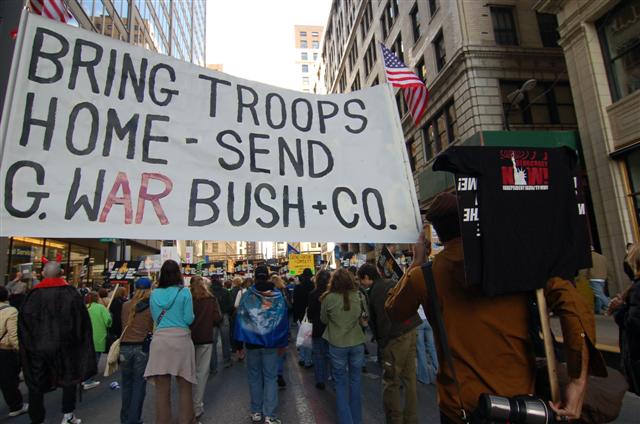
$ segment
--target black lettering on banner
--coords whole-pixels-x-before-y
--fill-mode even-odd
[[[34,100],[35,94],[32,92],[28,92],[26,102],[25,111],[20,141],[20,146],[26,146],[29,141],[31,126],[41,126],[45,128],[45,131],[43,141],[43,150],[48,151],[50,148],[55,125],[58,97],[51,97],[49,104],[47,118],[45,119],[32,118]]]
[[[204,179],[193,179],[190,194],[188,218],[188,225],[199,227],[208,225],[217,221],[220,211],[215,201],[219,196],[221,192],[220,186],[213,181]],[[211,210],[211,216],[204,219],[196,219],[196,209],[198,204],[208,205]],[[203,198],[198,198],[199,188],[200,185],[207,185],[213,190],[213,194],[209,197]]]
[[[292,122],[294,127],[300,131],[304,132],[308,132],[310,130],[313,123],[313,116],[312,107],[311,103],[307,100],[302,98],[296,98],[292,103]],[[306,119],[306,126],[301,126],[298,122],[298,104],[305,104],[307,108]]]
[[[169,141],[167,136],[159,136],[151,134],[152,126],[154,121],[169,122],[170,118],[168,116],[160,115],[155,115],[151,114],[146,116],[144,133],[143,140],[143,148],[142,161],[149,163],[160,164],[168,164],[167,160],[164,159],[152,158],[149,156],[150,144],[152,141],[165,143]]]
[[[210,106],[209,117],[216,117],[217,107],[217,85],[220,84],[224,85],[231,86],[231,82],[217,78],[208,76],[203,74],[199,74],[199,78],[210,81]]]
[[[278,137],[279,161],[279,174],[284,177],[285,173],[284,154],[286,152],[290,162],[294,169],[297,176],[302,178],[304,171],[304,167],[302,153],[301,139],[297,138],[296,141],[296,157],[294,158],[293,154],[290,149],[284,137]]]
[[[137,131],[139,120],[139,114],[134,114],[128,122],[123,127],[121,124],[116,109],[110,108],[107,114],[107,122],[104,142],[102,156],[107,157],[110,155],[111,145],[114,131],[118,139],[123,140],[128,135],[127,159],[133,159],[135,155],[135,144]]]
[[[117,60],[117,50],[111,48],[110,52],[110,56],[107,71],[105,83],[104,94],[106,97],[110,96],[116,71],[115,69]]]
[[[265,173],[269,174],[270,170],[263,168],[258,168],[256,164],[256,155],[260,154],[264,155],[270,152],[268,149],[259,149],[255,147],[256,139],[269,139],[269,135],[261,134],[249,133],[250,153],[250,171],[257,173]]]
[[[159,70],[166,70],[169,75],[170,82],[175,82],[176,78],[175,70],[170,65],[162,63],[158,63],[151,68],[149,75],[149,94],[152,101],[159,106],[165,106],[170,103],[174,95],[179,95],[179,90],[164,88],[160,88],[159,92],[166,95],[163,100],[158,99],[156,91],[156,84],[157,74]]]
[[[273,186],[267,183],[261,183],[256,186],[254,194],[255,201],[257,206],[270,213],[272,218],[270,222],[265,221],[261,218],[258,218],[256,221],[261,227],[266,228],[272,228],[278,223],[280,218],[276,209],[264,203],[261,198],[261,194],[262,190],[267,190],[269,193],[272,201],[276,198],[276,192]]]
[[[318,103],[318,118],[320,126],[320,131],[322,134],[326,133],[326,126],[325,121],[337,115],[339,110],[338,105],[333,102],[320,100]],[[329,106],[330,104],[332,110],[327,113],[324,108],[325,105]]]
[[[386,217],[383,200],[381,194],[377,189],[372,188],[368,188],[363,191],[362,195],[363,207],[365,219],[370,226],[377,230],[383,230],[386,226]],[[369,195],[373,195],[376,201],[378,210],[378,214],[380,218],[380,223],[377,224],[373,222],[370,211],[369,206]]]
[[[27,192],[26,197],[32,198],[33,202],[27,210],[20,210],[14,207],[13,202],[13,193],[14,179],[17,172],[23,168],[30,168],[34,170],[36,174],[36,183],[40,186],[44,185],[45,174],[45,170],[43,166],[33,161],[18,161],[10,166],[6,173],[5,184],[4,205],[6,210],[11,215],[18,218],[28,218],[35,214],[39,208],[42,199],[47,198],[51,195],[46,192]]]
[[[134,91],[137,101],[141,104],[144,100],[145,79],[148,62],[146,58],[141,59],[140,65],[139,78],[136,74],[134,67],[133,62],[129,53],[125,53],[123,59],[119,93],[119,99],[122,100],[126,97],[126,91],[127,81],[131,78],[131,85]]]
[[[283,128],[286,122],[287,115],[285,102],[283,98],[279,94],[275,93],[269,93],[266,97],[266,116],[268,125],[273,129],[279,129]],[[279,123],[277,124],[273,122],[272,111],[272,98],[278,98],[280,105],[280,115],[281,119]]]
[[[69,41],[61,35],[53,31],[44,28],[38,27],[35,32],[34,41],[28,74],[29,80],[42,84],[54,83],[60,80],[63,75],[63,66],[59,59],[65,56],[69,51]],[[38,63],[40,58],[48,59],[55,67],[55,72],[53,76],[47,77],[37,75]],[[56,52],[43,52],[42,49],[44,42],[44,36],[45,34],[58,40],[60,44],[60,49]]]
[[[349,228],[354,228],[358,224],[359,218],[359,214],[355,212],[352,221],[347,221],[342,214],[340,210],[339,203],[339,196],[343,193],[347,195],[351,201],[352,205],[356,205],[357,200],[355,195],[352,190],[346,187],[337,187],[333,192],[332,197],[332,201],[333,211],[335,215],[338,220],[344,227]]]
[[[250,87],[238,84],[237,87],[237,96],[238,100],[237,113],[237,123],[243,123],[243,109],[250,109],[255,125],[258,126],[260,125],[255,107],[258,102],[258,96],[257,92]],[[250,93],[253,97],[251,101],[245,103],[244,96],[244,92]]]
[[[219,133],[216,139],[220,146],[234,152],[238,155],[238,159],[236,163],[229,163],[222,157],[218,159],[218,161],[222,168],[226,170],[234,170],[239,169],[243,165],[244,161],[244,156],[242,152],[235,147],[224,142],[223,139],[226,135],[229,135],[236,139],[234,140],[239,144],[243,143],[240,137],[234,130],[226,130]]]
[[[65,220],[71,220],[80,208],[84,209],[90,222],[93,222],[97,220],[101,202],[101,197],[103,192],[104,180],[106,170],[102,169],[99,170],[94,193],[93,205],[91,205],[87,194],[84,194],[77,199],[81,178],[81,168],[76,168],[74,172],[74,176],[71,188],[67,200],[65,211]]]
[[[334,160],[331,152],[329,148],[323,143],[319,141],[315,140],[308,140],[308,159],[309,177],[314,178],[320,178],[326,175],[332,171],[334,164]],[[316,172],[315,167],[315,163],[314,146],[319,146],[325,154],[327,163],[326,168],[320,172]]]
[[[361,126],[355,129],[348,125],[345,126],[345,129],[349,132],[354,134],[358,134],[365,130],[368,124],[368,120],[365,115],[353,113],[349,110],[349,106],[354,103],[360,106],[361,110],[366,110],[366,107],[363,101],[359,99],[351,99],[346,101],[344,105],[344,112],[347,117],[356,119],[361,121]]]
[[[250,216],[251,208],[251,194],[252,188],[251,183],[246,183],[244,193],[244,202],[243,213],[240,219],[235,219],[234,214],[235,204],[235,200],[234,183],[229,181],[228,187],[228,191],[227,214],[229,221],[233,226],[241,226],[247,223]]]
[[[285,228],[289,227],[289,215],[290,209],[296,209],[298,213],[300,228],[305,228],[305,219],[304,202],[302,190],[302,187],[297,187],[297,202],[293,203],[289,202],[289,186],[285,184],[283,192],[283,223]]]
[[[79,68],[84,67],[86,70],[87,76],[91,85],[92,92],[98,94],[100,92],[97,79],[95,73],[95,66],[101,61],[103,53],[103,48],[98,44],[82,39],[77,39],[74,46],[74,50],[72,62],[72,66],[70,74],[68,88],[71,90],[75,89]],[[83,60],[82,55],[83,47],[88,47],[93,48],[94,52],[93,57],[87,60]]]
[[[67,149],[73,154],[81,156],[88,155],[94,151],[97,143],[98,127],[98,111],[96,106],[88,102],[83,102],[74,106],[69,116],[69,120],[67,128],[66,141]],[[91,128],[87,146],[85,149],[77,149],[73,143],[73,139],[77,117],[82,110],[87,110],[91,116]],[[82,121],[86,123],[86,119]]]

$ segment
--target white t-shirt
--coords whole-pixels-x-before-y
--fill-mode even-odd
[[[421,304],[418,310],[418,313],[420,317],[423,321],[427,319],[422,305]]]

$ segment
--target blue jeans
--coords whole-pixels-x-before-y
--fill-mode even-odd
[[[229,316],[225,313],[221,324],[213,329],[213,344],[210,369],[213,372],[217,371],[218,367],[218,357],[217,350],[218,340],[221,339],[221,347],[224,364],[231,364],[230,330]]]
[[[361,376],[362,368],[364,361],[364,344],[351,347],[346,347],[342,348],[329,344],[329,355],[336,386],[337,411],[339,424],[362,424]]]
[[[593,292],[595,299],[595,313],[600,314],[609,307],[610,299],[605,295],[604,291],[605,281],[597,279],[590,279],[590,286]]]
[[[123,360],[120,365],[121,369],[122,387],[121,385],[122,403],[120,414],[120,422],[123,424],[137,424],[142,423],[141,415],[146,392],[146,382],[144,374],[148,359],[148,354],[143,352],[143,345],[122,345],[120,349],[120,355]]]
[[[286,349],[283,355],[278,357],[278,366],[277,375],[280,376],[284,376],[284,365],[286,361],[287,356],[287,352]]]
[[[251,413],[261,413],[268,417],[275,417],[278,404],[278,391],[277,380],[278,356],[277,349],[273,348],[262,348],[258,349],[246,349],[246,359],[251,402]]]
[[[312,347],[314,368],[315,380],[316,384],[320,383],[325,384],[328,376],[329,358],[329,346],[328,341],[321,337],[314,337],[312,340]]]
[[[302,346],[298,348],[298,352],[299,360],[300,361],[304,362],[304,366],[309,366],[313,365],[312,349],[307,347]]]
[[[417,374],[417,380],[424,384],[431,384],[435,382],[438,368],[439,367],[434,338],[433,331],[428,321],[424,320],[422,324],[417,329],[417,357],[418,361]]]

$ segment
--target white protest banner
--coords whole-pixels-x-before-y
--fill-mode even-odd
[[[347,94],[320,96],[273,87],[212,71],[106,37],[29,14],[21,23],[1,130],[3,153],[0,169],[3,198],[0,204],[0,236],[99,237],[154,239],[291,240],[371,242],[413,242],[421,227],[418,205],[392,89],[387,84]]]

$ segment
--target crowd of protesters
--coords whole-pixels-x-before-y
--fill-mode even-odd
[[[197,423],[205,413],[204,395],[209,376],[233,365],[232,352],[237,362],[245,361],[250,400],[247,410],[252,423],[278,424],[278,391],[287,387],[283,371],[290,342],[297,339],[289,327],[311,325],[309,339],[296,344],[297,361],[301,368],[313,368],[316,390],[334,389],[338,424],[359,424],[363,422],[361,376],[365,369],[367,340],[375,341],[382,378],[383,405],[387,423],[418,423],[417,383],[435,384],[439,366],[433,331],[419,297],[398,304],[400,296],[409,296],[415,272],[399,282],[384,278],[376,265],[368,263],[356,268],[306,270],[295,280],[273,274],[265,264],[256,267],[251,278],[236,277],[228,283],[218,278],[192,277],[186,285],[179,264],[171,260],[163,263],[157,283],[146,277],[138,278],[131,292],[121,287],[110,292],[105,287],[96,292],[68,285],[59,262],[47,262],[42,269],[42,279],[29,291],[19,275],[0,291],[0,384],[11,418],[28,412],[32,423],[45,422],[44,393],[62,388],[63,423],[81,423],[74,413],[78,389],[90,390],[100,384],[96,377],[101,357],[118,339],[122,402],[119,417],[120,423],[140,423],[148,382],[153,382],[155,393],[155,423],[172,423],[172,381],[176,383],[178,423]],[[633,391],[640,394],[638,368],[640,361],[640,246],[632,246],[626,262],[634,278],[628,289],[597,308],[607,307],[620,326],[620,336],[625,373]],[[28,392],[28,403],[19,390],[21,369]],[[443,422],[456,422],[451,415],[443,414]],[[452,393],[440,393],[445,402]],[[451,247],[445,227],[442,234]],[[218,343],[223,356],[219,361]]]

